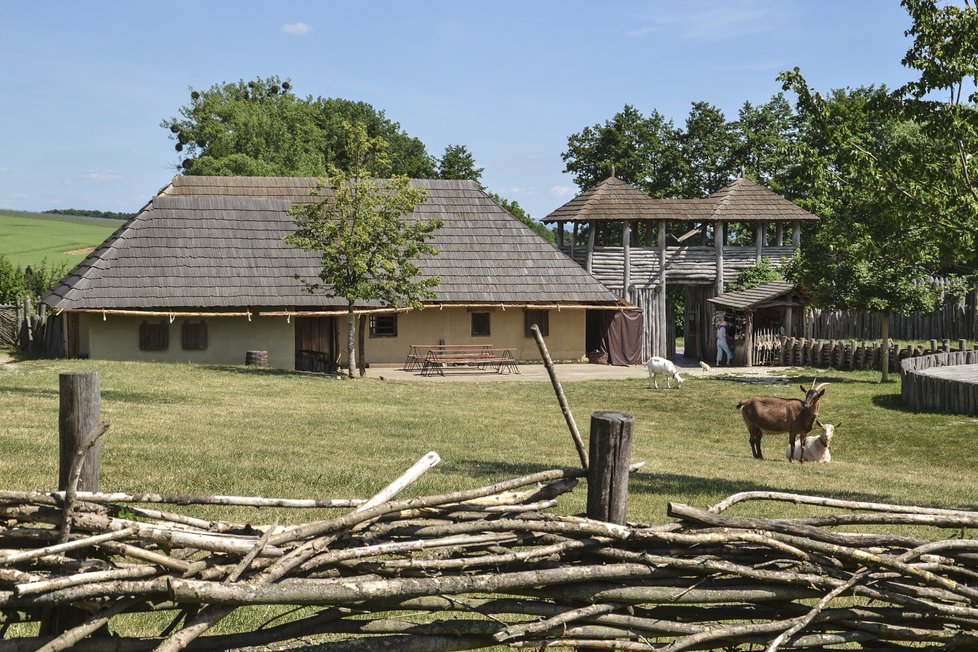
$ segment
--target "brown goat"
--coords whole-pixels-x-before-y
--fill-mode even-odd
[[[805,395],[805,400],[779,398],[767,396],[760,396],[738,403],[737,407],[741,412],[750,436],[750,443],[754,458],[763,459],[761,448],[761,439],[763,434],[771,434],[788,433],[790,438],[789,461],[793,458],[796,439],[800,435],[800,447],[803,454],[807,434],[811,431],[819,412],[820,400],[825,392],[824,386],[829,383],[822,383],[816,387],[814,378],[811,389],[801,388]],[[800,462],[805,458],[802,454]]]

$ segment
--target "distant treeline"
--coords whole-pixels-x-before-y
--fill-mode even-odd
[[[106,211],[78,209],[70,208],[68,209],[56,209],[44,211],[45,214],[51,214],[73,216],[79,216],[101,218],[123,220],[129,220],[134,214],[130,213]]]

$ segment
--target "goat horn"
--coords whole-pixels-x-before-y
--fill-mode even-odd
[[[823,382],[816,387],[815,386],[813,391],[819,391],[830,383],[828,382]]]
[[[814,390],[817,379],[817,377],[816,376],[813,380],[810,390]]]

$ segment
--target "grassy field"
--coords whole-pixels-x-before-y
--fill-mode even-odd
[[[72,266],[80,261],[96,246],[115,231],[123,222],[119,220],[31,213],[0,210],[0,255],[4,255],[15,265],[23,266],[40,263],[45,258],[52,264],[65,262]]]
[[[102,488],[108,490],[308,497],[367,497],[431,449],[445,460],[409,491],[413,496],[475,487],[537,470],[578,464],[577,456],[548,382],[457,383],[453,384],[373,380],[351,381],[246,368],[75,361],[29,361],[0,367],[0,401],[5,431],[0,440],[0,487],[7,489],[52,489],[56,483],[58,372],[97,368],[101,373],[103,419],[113,424],[103,443]],[[681,390],[651,391],[646,379],[567,383],[564,390],[584,432],[592,411],[619,409],[636,417],[633,459],[648,462],[631,480],[630,520],[649,523],[666,522],[665,505],[672,500],[705,507],[737,491],[765,489],[794,491],[853,499],[978,509],[978,483],[974,480],[978,453],[978,420],[952,415],[914,414],[901,407],[898,383],[880,386],[877,373],[819,373],[819,380],[832,382],[823,402],[823,419],[844,424],[834,440],[832,465],[790,465],[783,459],[787,437],[765,437],[765,461],[752,460],[743,423],[734,405],[755,393],[800,397],[799,382],[811,383],[811,370],[782,385],[750,385],[720,378],[690,378]],[[579,490],[561,506],[566,512],[582,511],[585,491]],[[263,520],[269,516],[214,510],[212,516]],[[761,505],[752,510],[784,509]]]

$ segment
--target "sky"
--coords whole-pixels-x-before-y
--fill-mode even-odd
[[[366,101],[425,144],[430,154],[440,156],[449,144],[464,144],[484,169],[482,181],[490,190],[518,203],[538,220],[572,198],[578,191],[561,158],[570,135],[607,120],[629,103],[646,115],[655,109],[682,126],[693,101],[708,101],[733,119],[744,102],[762,103],[781,90],[777,73],[798,66],[812,87],[821,90],[874,84],[901,85],[913,75],[899,63],[908,47],[908,17],[897,0],[679,0],[613,1],[554,0],[311,2],[234,0],[72,1],[0,0],[0,208],[33,211],[67,208],[136,212],[176,174],[177,153],[161,120],[178,115],[192,89],[274,75],[291,80],[296,94]]]

